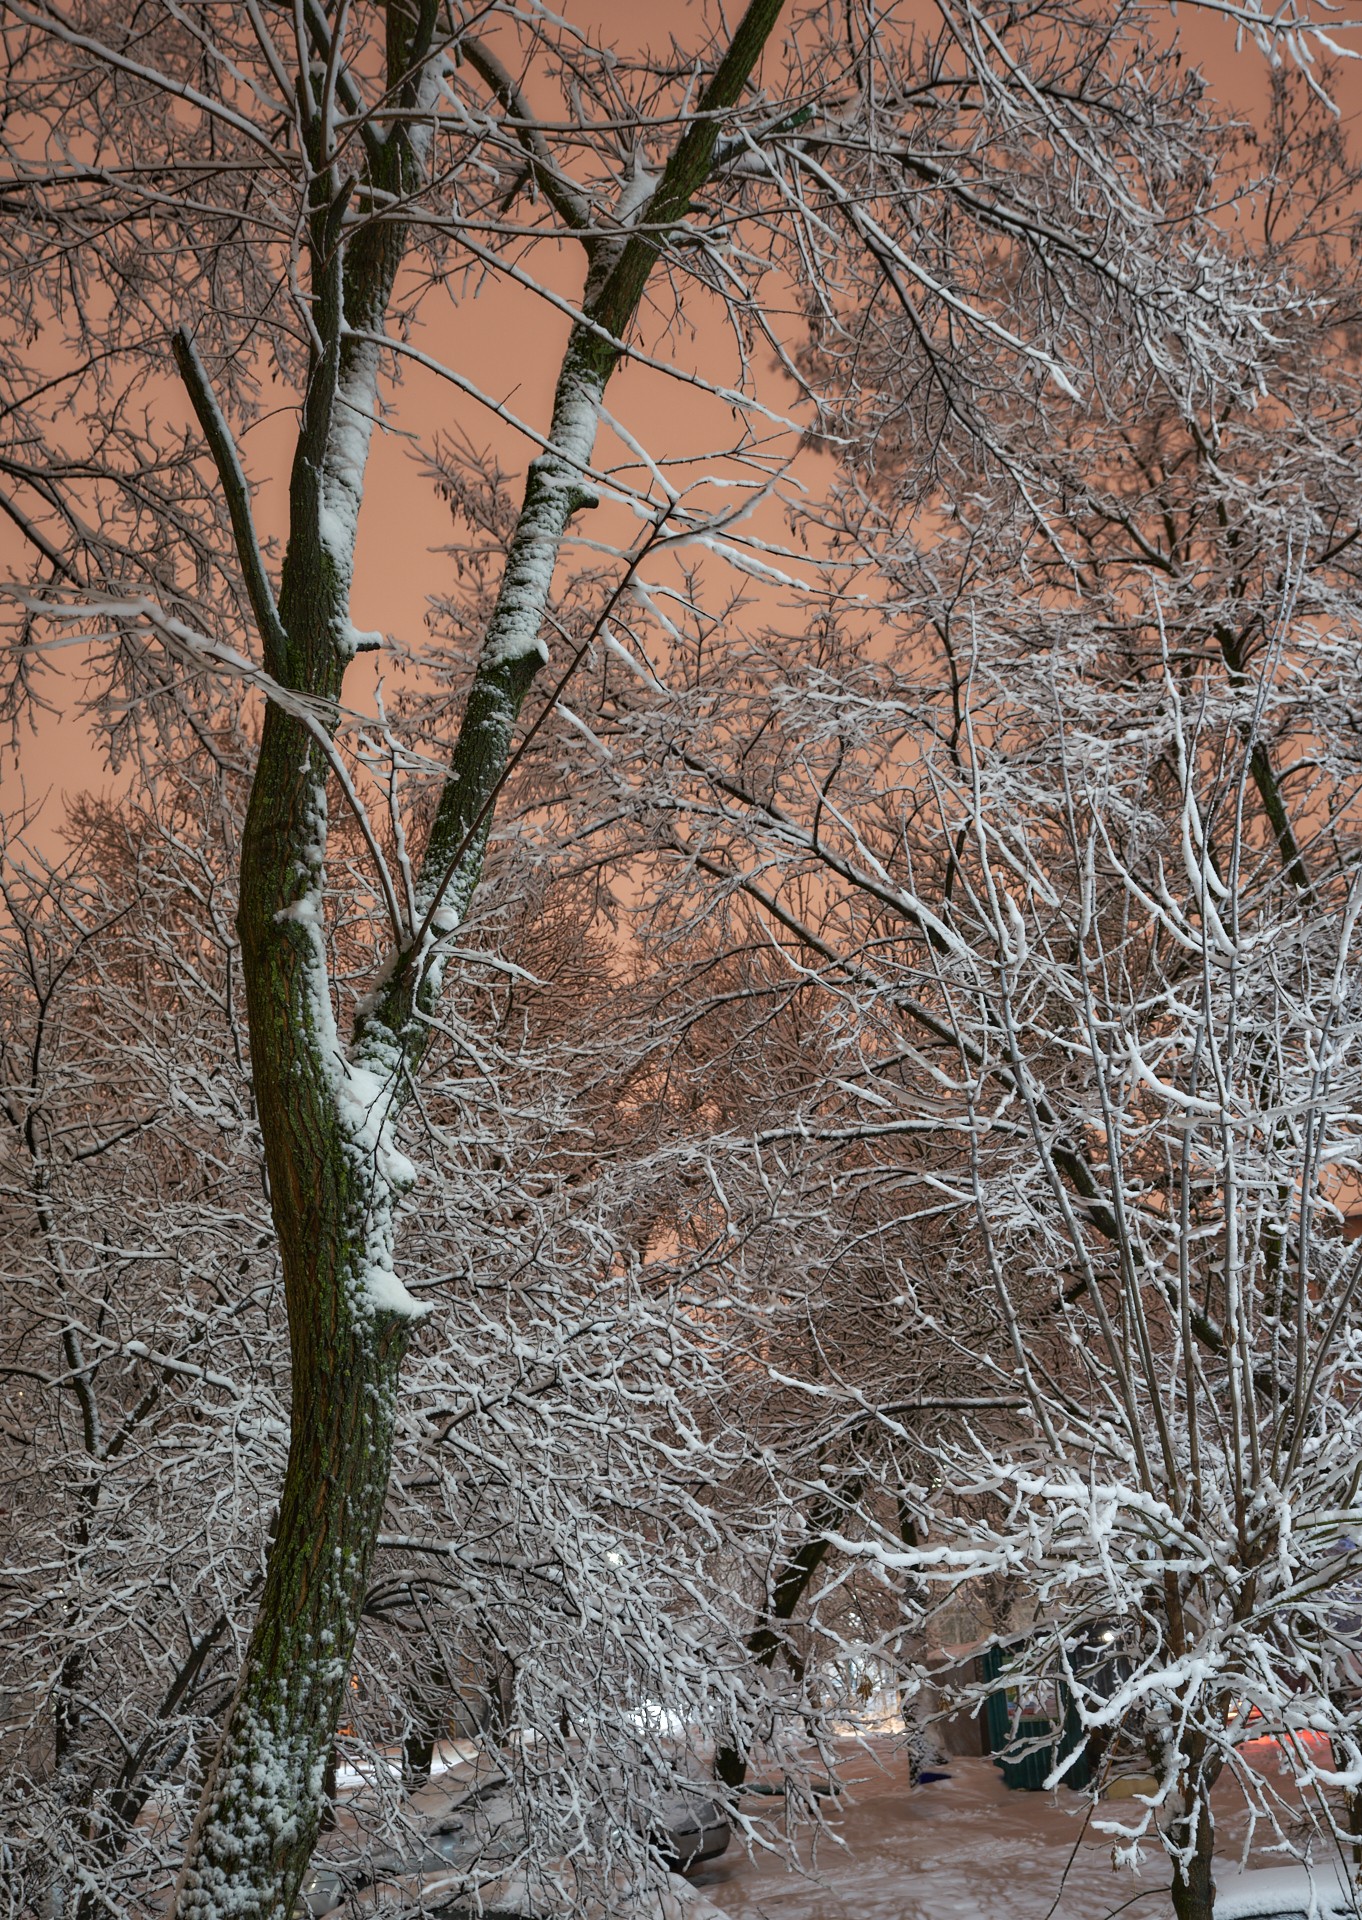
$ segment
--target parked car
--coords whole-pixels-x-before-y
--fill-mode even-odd
[[[381,1883],[400,1882],[438,1896],[441,1879],[451,1884],[449,1907],[431,1906],[431,1911],[447,1920],[462,1920],[469,1897],[458,1888],[474,1868],[481,1877],[504,1868],[509,1874],[525,1843],[524,1827],[503,1782],[491,1782],[459,1796],[410,1847],[376,1854],[365,1869],[344,1872],[321,1861],[310,1868],[300,1888],[293,1920],[317,1920],[342,1908],[349,1897]],[[663,1804],[647,1830],[650,1841],[668,1869],[682,1873],[726,1851],[732,1832],[722,1808],[712,1798],[686,1797]],[[481,1920],[529,1920],[529,1916],[487,1907]]]
[[[1257,1869],[1216,1876],[1215,1920],[1342,1920],[1342,1916],[1362,1916],[1358,1896],[1341,1864],[1335,1860],[1312,1866],[1298,1865]]]
[[[731,1836],[730,1823],[722,1807],[712,1798],[676,1799],[664,1806],[650,1832],[649,1836],[666,1865],[673,1870],[684,1873],[703,1862],[719,1856],[727,1850]]]

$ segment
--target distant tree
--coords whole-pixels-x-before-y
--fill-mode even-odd
[[[946,1566],[1016,1583],[1051,1626],[1032,1670],[1076,1678],[1070,1657],[1106,1608],[1133,1622],[1141,1706],[1180,1914],[1204,1917],[1212,1900],[1209,1786],[1228,1763],[1266,1808],[1238,1714],[1241,1687],[1273,1727],[1328,1733],[1347,1765],[1309,1759],[1310,1778],[1353,1786],[1349,1539],[1356,1522],[1352,1276],[1335,1231],[1355,1174],[1352,935],[1358,824],[1354,702],[1362,621],[1357,571],[1356,278],[1345,211],[1357,173],[1327,108],[1283,76],[1258,146],[1210,120],[1160,189],[1193,228],[1212,188],[1242,208],[1209,275],[1274,305],[1274,319],[1244,351],[1252,378],[1197,385],[1195,356],[1141,338],[1139,313],[1067,226],[1064,271],[1095,278],[1061,304],[1077,389],[1017,375],[1051,247],[1035,200],[1054,188],[1048,161],[1009,125],[1003,161],[981,135],[934,180],[934,269],[957,278],[929,317],[870,272],[819,310],[811,355],[842,477],[805,523],[849,562],[844,588],[808,619],[728,649],[723,705],[675,694],[669,761],[650,760],[657,720],[629,693],[613,744],[615,817],[662,819],[652,868],[680,949],[701,925],[772,955],[770,1002],[788,993],[831,1035],[777,1133],[823,1153],[823,1192],[874,1186],[897,1200],[896,1247],[913,1282],[894,1303],[907,1331],[949,1337],[963,1301],[994,1297],[960,1344],[961,1380],[977,1398],[954,1433],[915,1435],[926,1472],[906,1493],[947,1541],[907,1543],[868,1496],[847,1522],[809,1491],[806,1545],[781,1594],[788,1614],[826,1560],[864,1557],[915,1581]],[[828,1341],[818,1392],[897,1456],[885,1362]],[[1079,1526],[1105,1501],[1142,1512],[1118,1574],[1060,1544],[1051,1499]],[[956,229],[985,194],[1001,253],[965,254]],[[914,170],[909,143],[866,147],[862,207],[891,163]],[[977,307],[1000,284],[1009,300],[1003,337]],[[928,1222],[950,1252],[915,1282]],[[1314,1517],[1288,1550],[1274,1532],[1285,1509]],[[1180,119],[1184,133],[1208,104],[1185,73]],[[1111,1708],[1084,1697],[1094,1727],[1134,1712],[1127,1692]],[[836,1326],[837,1283],[809,1315]]]

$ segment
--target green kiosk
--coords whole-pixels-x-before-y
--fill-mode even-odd
[[[1088,1786],[1091,1775],[1086,1736],[1070,1689],[1061,1682],[1056,1689],[1059,1709],[1051,1713],[1040,1712],[1032,1699],[1023,1701],[1020,1687],[1007,1685],[1006,1672],[1009,1654],[1018,1643],[994,1643],[978,1656],[978,1678],[982,1683],[999,1682],[987,1695],[982,1716],[985,1751],[993,1757],[1009,1789],[1040,1791],[1052,1769],[1082,1747],[1085,1751],[1066,1771],[1063,1784],[1080,1791]],[[1055,1735],[1057,1721],[1059,1725],[1057,1751]]]

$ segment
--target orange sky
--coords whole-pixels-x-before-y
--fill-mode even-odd
[[[428,445],[432,430],[461,430],[518,476],[538,448],[419,365],[405,364],[388,430],[374,436],[361,521],[352,614],[354,625],[420,643],[430,594],[450,587],[454,570],[435,550],[451,538],[450,514],[419,470],[402,427],[415,426]],[[473,297],[452,301],[429,295],[414,345],[452,366],[538,431],[546,428],[568,320],[532,294],[508,282],[487,279]],[[36,838],[49,851],[56,850],[65,798],[84,789],[105,790],[112,784],[76,706],[79,694],[78,649],[60,654],[67,696],[49,674],[42,683],[45,696],[66,710],[37,716],[17,755],[0,748],[0,803],[10,815],[26,800],[46,799]],[[650,369],[625,365],[611,382],[607,404],[651,452],[701,459],[738,430],[727,405]],[[295,427],[290,395],[280,390],[280,406],[239,439],[261,535],[281,537],[286,524],[286,491]],[[605,45],[640,48],[671,33],[688,38],[687,5],[593,0],[588,7],[569,4],[561,11],[600,32]],[[702,369],[710,380],[738,382],[740,364],[713,302],[692,301],[684,321],[693,334],[658,347],[658,357]],[[567,298],[581,295],[581,252],[574,244],[540,249],[533,268]],[[375,675],[386,670],[380,656],[360,656],[346,677],[347,705],[369,711]],[[589,537],[630,538],[633,520],[617,512],[576,523]],[[0,517],[0,569],[12,574],[25,565],[24,545],[9,522]],[[607,429],[598,446],[598,466],[633,457]],[[188,404],[177,390],[166,397],[176,419],[189,420]],[[783,529],[774,521],[765,532],[778,540]]]
[[[449,581],[450,566],[432,551],[449,538],[448,512],[416,469],[401,432],[375,436],[361,525],[353,618],[356,626],[420,640],[428,595]],[[459,304],[432,302],[423,347],[448,361],[535,426],[545,427],[566,321],[529,295],[502,282]],[[38,839],[54,852],[67,794],[110,784],[82,720],[71,711],[78,690],[69,676],[65,698],[48,682],[49,695],[69,708],[62,716],[41,715],[16,756],[0,752],[0,802],[7,815],[47,794]],[[727,408],[651,371],[623,368],[610,388],[609,403],[653,450],[700,455],[732,430]],[[397,398],[396,421],[461,427],[472,439],[491,446],[504,466],[518,472],[533,451],[500,423],[427,372],[411,367]],[[1250,115],[1262,100],[1266,82],[1263,58],[1251,44],[1235,52],[1233,30],[1184,6],[1176,23],[1180,39],[1227,105]],[[561,10],[620,47],[685,36],[691,8],[674,0],[568,0]],[[262,529],[279,533],[294,421],[287,411],[260,422],[242,441]],[[736,359],[712,312],[693,308],[685,315],[697,338],[676,342],[674,355],[726,380],[736,376]],[[1362,60],[1347,63],[1334,95],[1350,123],[1362,112]],[[346,683],[350,705],[368,708],[378,656],[357,660]],[[24,563],[9,522],[0,522],[0,567],[9,573]],[[565,293],[578,290],[578,260],[565,252],[553,275]],[[619,455],[619,444],[607,439],[600,450],[601,463]],[[779,526],[768,521],[765,532],[779,538]]]

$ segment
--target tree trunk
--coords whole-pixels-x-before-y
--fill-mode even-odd
[[[409,1094],[440,985],[440,938],[458,924],[474,891],[521,704],[546,654],[540,635],[561,540],[585,493],[603,394],[663,240],[710,173],[722,114],[741,97],[783,0],[752,0],[654,191],[589,245],[588,316],[570,335],[545,452],[534,462],[416,890],[423,924],[407,930],[386,968],[388,985],[345,1044],[336,1032],[323,928],[329,759],[318,734],[287,701],[268,705],[243,839],[239,917],[254,1079],[287,1297],[292,1366],[291,1448],[260,1609],[180,1874],[176,1920],[288,1920],[325,1810],[324,1777],[345,1692],[387,1489],[400,1365],[419,1309],[394,1274],[394,1204],[415,1176],[392,1142],[392,1124]],[[353,647],[349,598],[370,431],[378,404],[379,346],[405,241],[400,222],[370,223],[345,242],[341,218],[356,183],[320,145],[325,129],[314,121],[308,247],[314,345],[291,477],[289,538],[276,610],[249,522],[249,494],[227,429],[187,340],[176,352],[223,481],[271,677],[316,715],[336,712]],[[388,59],[399,130],[379,143],[376,184],[395,199],[420,187],[422,161],[414,141],[438,80],[438,0],[389,1]]]
[[[1199,1782],[1190,1792],[1190,1803],[1185,1814],[1174,1823],[1171,1836],[1178,1845],[1192,1844],[1190,1854],[1185,1860],[1175,1860],[1171,1893],[1177,1920],[1212,1920],[1215,1895],[1212,1873],[1214,1846],[1214,1826],[1209,1803],[1209,1791]]]
[[[343,1703],[388,1482],[399,1368],[415,1323],[391,1285],[392,1210],[401,1179],[387,1136],[388,1118],[371,1110],[393,1090],[348,1064],[335,1035],[319,916],[326,833],[324,755],[303,722],[272,705],[267,711],[243,839],[239,923],[252,1045],[252,1065],[288,1307],[292,1372],[290,1451],[262,1597],[238,1687],[188,1846],[178,1897],[179,1920],[273,1920],[290,1913],[325,1809],[324,1777]],[[283,609],[291,612],[290,576],[286,570]]]
[[[1215,1894],[1212,1872],[1212,1844],[1209,1839],[1203,1844],[1199,1843],[1196,1852],[1187,1864],[1177,1863],[1172,1888],[1172,1898],[1177,1920],[1212,1920]]]
[[[249,1920],[290,1913],[326,1808],[324,1779],[349,1679],[355,1636],[387,1485],[397,1373],[407,1339],[401,1322],[336,1328],[321,1363],[296,1380],[293,1431],[277,1546],[269,1560],[265,1590],[225,1733],[210,1775],[189,1850],[193,1863],[182,1884],[178,1912],[184,1916],[231,1914]]]
[[[453,1688],[443,1660],[434,1652],[429,1662],[419,1673],[408,1699],[409,1722],[403,1741],[402,1778],[408,1790],[414,1790],[429,1783],[437,1745],[442,1733],[450,1732],[454,1716]]]
[[[769,1671],[782,1648],[794,1664],[787,1635],[781,1630],[790,1620],[828,1549],[826,1532],[839,1512],[859,1497],[863,1481],[858,1477],[840,1495],[823,1498],[811,1518],[809,1535],[779,1573],[771,1589],[771,1603],[747,1640],[747,1650],[757,1669]],[[717,1748],[714,1765],[715,1778],[733,1793],[743,1787],[748,1771],[747,1752],[735,1741]],[[796,1666],[797,1677],[803,1679],[802,1666]]]
[[[377,1304],[371,1272],[391,1237],[392,1186],[378,1147],[367,1150],[347,1112],[315,917],[326,825],[315,816],[326,772],[303,724],[272,706],[268,711],[243,841],[240,926],[258,1099],[288,1306],[292,1367],[291,1446],[262,1598],[240,1680],[187,1851],[177,1908],[181,1920],[269,1920],[291,1912],[325,1809],[324,1779],[343,1703],[387,1487],[399,1369],[414,1322]]]

